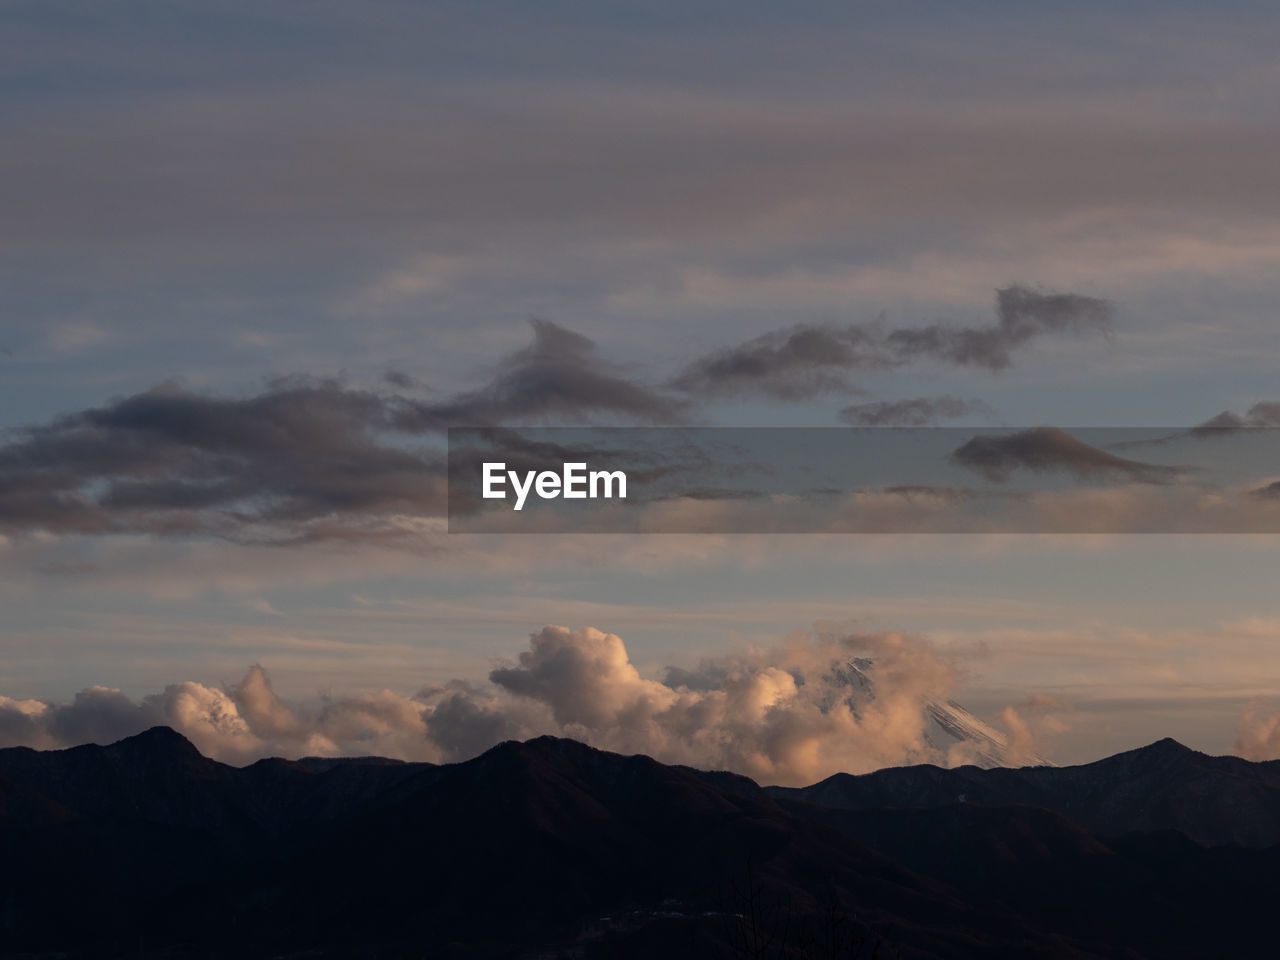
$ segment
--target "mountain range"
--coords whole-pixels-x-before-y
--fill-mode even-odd
[[[1280,889],[1280,764],[1206,756],[1168,740],[1084,766],[1007,769],[906,767],[859,776],[838,775],[803,789],[763,787],[744,777],[613,754],[557,737],[501,744],[471,761],[440,766],[376,759],[264,760],[239,769],[205,758],[178,733],[161,726],[114,744],[43,752],[18,747],[0,753],[0,956],[122,957],[765,958],[1266,958],[1278,952],[1270,913]]]

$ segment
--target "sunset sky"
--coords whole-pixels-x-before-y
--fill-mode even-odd
[[[99,742],[166,721],[224,760],[330,751],[456,760],[501,739],[555,731],[609,747],[790,782],[920,758],[908,713],[923,697],[951,697],[1057,763],[1082,762],[1170,735],[1207,752],[1280,758],[1280,536],[1201,534],[449,535],[438,468],[447,426],[580,424],[833,427],[854,424],[1190,428],[1230,410],[1237,426],[1280,427],[1280,115],[1279,16],[1271,5],[945,3],[225,3],[6,3],[0,19],[0,745]],[[884,665],[883,715],[833,719],[796,678],[845,648]],[[1278,464],[1249,474],[1260,489],[1280,478]]]

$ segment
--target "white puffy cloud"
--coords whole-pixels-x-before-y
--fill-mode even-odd
[[[1255,699],[1247,705],[1241,716],[1234,752],[1248,760],[1265,761],[1280,759],[1280,704],[1272,700]]]
[[[1059,699],[1043,695],[1035,695],[1018,704],[1005,707],[997,716],[1000,725],[1008,732],[1007,748],[1011,762],[1017,764],[1032,764],[1048,752],[1048,746],[1057,735],[1064,733],[1069,729],[1070,708]],[[955,762],[961,762],[954,748],[949,758]]]
[[[927,739],[926,702],[947,699],[957,672],[920,637],[896,633],[848,636],[798,632],[776,645],[703,661],[695,670],[670,669],[662,680],[647,678],[633,665],[621,637],[598,630],[548,626],[533,634],[519,658],[495,668],[484,686],[457,680],[407,696],[390,690],[326,699],[316,706],[290,705],[277,696],[263,667],[254,664],[240,683],[224,690],[187,680],[135,701],[118,690],[98,686],[81,690],[69,704],[0,698],[0,737],[6,745],[20,743],[44,748],[113,740],[166,723],[189,738],[203,753],[228,762],[246,762],[260,756],[371,755],[441,762],[470,758],[498,742],[547,734],[571,737],[611,751],[649,754],[663,761],[739,772],[768,783],[806,784],[838,771],[863,772],[894,764],[962,762],[965,758],[947,756]],[[1029,754],[1036,739],[1022,713],[1011,708],[1003,719]],[[851,678],[847,663],[856,655],[875,658],[874,690]]]

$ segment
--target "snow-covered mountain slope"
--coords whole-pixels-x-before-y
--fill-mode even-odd
[[[939,752],[943,757],[987,768],[1014,766],[1053,766],[1050,762],[1037,754],[1015,753],[1004,733],[979,718],[954,700],[927,699],[923,706],[926,723],[924,737],[927,746]],[[867,703],[876,696],[876,682],[874,676],[874,661],[869,658],[855,658],[848,661],[837,673],[838,679],[853,690],[851,700],[856,711],[858,703]]]

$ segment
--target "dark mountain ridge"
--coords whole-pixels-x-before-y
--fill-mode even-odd
[[[1103,836],[1119,836],[1127,833],[1175,830],[1205,844],[1262,847],[1280,843],[1280,761],[1257,763],[1231,756],[1211,757],[1167,738],[1150,745],[1079,766],[981,769],[973,766],[945,769],[927,765],[885,769],[865,775],[836,774],[812,786],[800,788],[767,787],[770,796],[836,809],[929,808],[964,803],[997,806],[1032,805],[1056,812]]]
[[[211,761],[171,729],[157,728],[115,744],[58,751],[0,751],[0,956],[311,956],[570,957],[1000,957],[1173,957],[1269,955],[1268,904],[1279,892],[1276,850],[1211,846],[1159,825],[1144,834],[1093,829],[1054,806],[1101,816],[1110,808],[1123,823],[1206,816],[1205,836],[1222,830],[1214,783],[1251,799],[1250,812],[1276,809],[1275,766],[1200,755],[1167,741],[1083,767],[987,771],[922,767],[830,779],[801,790],[764,789],[743,776],[665,765],[644,756],[625,757],[553,737],[501,744],[471,761],[440,766],[368,759],[265,760],[240,769]],[[1178,801],[1142,795],[1159,785]]]

